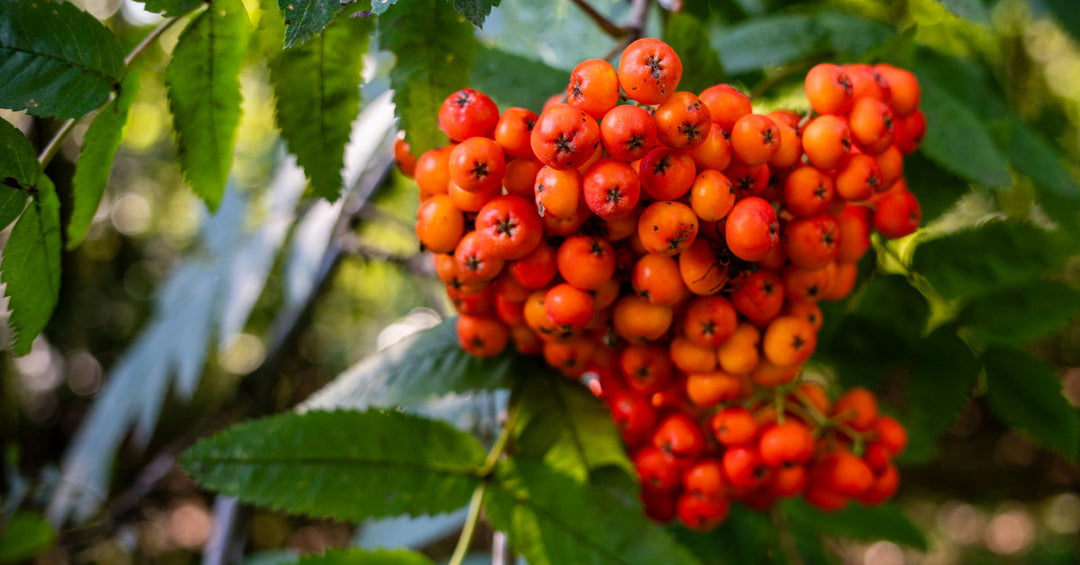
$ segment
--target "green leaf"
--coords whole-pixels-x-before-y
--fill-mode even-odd
[[[241,115],[241,97],[239,75],[247,48],[250,25],[243,3],[239,0],[215,0],[213,9],[202,12],[181,33],[165,73],[165,81],[175,129],[178,135],[180,165],[188,182],[213,212],[220,202],[228,177],[237,128]]]
[[[342,6],[341,0],[278,0],[278,4],[286,25],[284,44],[285,49],[304,43],[321,32],[334,18]]]
[[[0,531],[0,564],[24,562],[47,550],[56,543],[56,532],[44,517],[36,513],[30,512],[18,512],[6,523],[6,528]]]
[[[195,444],[182,458],[182,464],[200,485],[252,504],[267,506],[288,512],[353,521],[406,514],[419,515],[450,512],[466,504],[479,481],[478,471],[486,456],[477,439],[442,422],[433,421],[394,411],[340,411],[282,415],[243,423]]]
[[[384,550],[368,551],[356,548],[329,550],[320,555],[307,555],[302,557],[297,561],[292,561],[298,565],[434,565],[433,561],[421,554],[416,552],[403,550]]]
[[[474,25],[479,28],[482,28],[484,21],[493,8],[500,5],[501,0],[453,0],[455,8],[463,15]]]
[[[276,118],[290,152],[296,155],[316,194],[331,201],[337,200],[343,185],[344,148],[349,139],[352,123],[360,110],[360,87],[362,66],[373,25],[370,20],[362,18],[341,18],[329,26],[316,38],[297,47],[283,51],[270,61],[269,67],[276,100]]]
[[[974,23],[986,26],[991,24],[990,16],[985,7],[980,0],[935,0],[953,14]]]
[[[1025,431],[1036,441],[1075,460],[1080,450],[1080,419],[1077,411],[1063,396],[1061,382],[1050,367],[1032,355],[1016,350],[991,347],[983,356],[987,380],[987,401],[995,413],[1008,425]]]
[[[1080,312],[1080,291],[1065,284],[1054,282],[1037,281],[1023,286],[998,290],[969,302],[957,317],[959,323],[970,328],[974,337],[984,343],[1019,346],[1052,333],[1074,319]]]
[[[371,0],[372,12],[377,15],[380,15],[384,13],[392,6],[397,3],[398,0]]]
[[[122,140],[122,135],[129,111],[139,89],[139,81],[137,73],[129,73],[125,79],[118,96],[100,110],[87,130],[72,180],[73,208],[68,226],[67,249],[74,249],[81,244],[90,225],[106,187],[116,152]]]
[[[919,348],[912,353],[913,363],[906,385],[906,405],[901,418],[909,432],[909,447],[900,457],[901,462],[925,462],[934,455],[937,442],[940,436],[950,429],[969,399],[982,369],[967,344],[958,337],[955,326],[944,326],[937,329],[919,343]]]
[[[821,512],[811,507],[800,499],[793,499],[783,503],[784,510],[791,522],[797,523],[825,534],[853,540],[866,541],[886,540],[909,546],[921,551],[926,551],[928,547],[927,541],[923,534],[899,508],[891,504],[869,507],[851,503],[838,512]]]
[[[395,9],[379,18],[380,41],[395,54],[397,61],[391,73],[391,84],[394,90],[394,101],[401,126],[414,153],[418,155],[436,146],[445,144],[448,138],[438,129],[437,118],[439,109],[445,98],[455,91],[466,86],[476,45],[472,27],[446,0],[399,0]]]
[[[144,4],[147,11],[161,14],[168,17],[176,17],[181,16],[193,11],[206,3],[206,0],[135,0]]]
[[[41,171],[33,147],[21,131],[6,120],[0,119],[0,155],[4,155],[0,162],[0,184],[17,189],[33,188],[36,184]],[[0,225],[0,230],[14,219],[12,218]],[[25,199],[25,192],[21,197]]]
[[[515,441],[518,457],[533,457],[543,460],[548,466],[581,481],[586,480],[592,470],[607,466],[617,466],[630,473],[634,467],[627,457],[619,434],[606,407],[593,395],[579,383],[555,374],[543,374],[520,379],[511,402],[518,410],[516,422]]]
[[[727,518],[721,526],[710,532],[699,532],[688,530],[680,525],[669,528],[681,545],[689,549],[703,563],[710,565],[786,565],[787,562],[783,553],[777,527],[767,515],[749,508],[741,504],[732,504]]]
[[[1002,187],[1011,184],[1012,179],[1003,156],[998,152],[986,127],[963,101],[956,99],[944,88],[937,83],[931,72],[919,64],[914,70],[919,80],[921,92],[920,107],[924,113],[928,125],[921,150],[924,154],[944,168],[968,180],[990,187]]]
[[[13,350],[17,356],[29,353],[34,338],[44,329],[58,301],[61,278],[61,260],[60,204],[51,180],[43,174],[38,181],[37,192],[12,229],[10,236],[3,249],[3,259],[0,270],[0,280],[7,285],[5,293],[10,299],[8,307],[11,312],[9,322],[13,336]]]
[[[880,323],[884,327],[890,328],[899,336],[912,340],[922,337],[929,317],[930,308],[926,298],[901,275],[888,275],[874,278],[867,282],[860,296],[857,310],[861,316]]]
[[[118,87],[125,73],[123,52],[115,36],[93,16],[79,9],[72,3],[53,0],[0,2],[0,77],[0,107],[15,110],[26,110],[30,115],[62,119],[80,117],[104,103],[111,91]]]
[[[27,193],[22,190],[0,185],[0,230],[5,228],[20,215],[25,206],[27,198]]]
[[[973,297],[1002,287],[1015,286],[1041,278],[1045,272],[1061,265],[1069,253],[1061,233],[1045,231],[1029,223],[1018,221],[989,221],[979,226],[959,231],[919,244],[912,263],[913,270],[924,275],[938,293],[947,298],[966,296]]]
[[[435,327],[415,334],[365,359],[347,371],[310,399],[306,405],[310,407],[324,407],[341,405],[389,407],[414,404],[451,393],[464,393],[511,388],[518,379],[554,377],[554,371],[530,357],[511,351],[489,358],[477,358],[466,353],[459,345],[456,330],[456,318],[451,318]]]
[[[488,94],[503,109],[514,106],[527,108],[539,113],[549,96],[565,89],[570,75],[564,71],[553,68],[539,61],[480,44],[477,48],[470,77],[470,81],[473,87]]]
[[[922,213],[922,222],[925,226],[952,207],[971,188],[968,182],[947,171],[926,157],[920,151],[904,156],[904,177],[911,192],[917,197]]]
[[[999,144],[1007,154],[1014,167],[1033,181],[1038,200],[1049,217],[1074,229],[1080,226],[1080,187],[1070,172],[1063,166],[1061,151],[1017,118],[1013,116],[1001,130],[998,139]]]
[[[506,532],[511,545],[525,557],[531,565],[558,565],[572,563],[579,565],[619,564],[626,565],[663,563],[667,565],[695,564],[696,560],[660,527],[644,516],[637,498],[636,486],[627,479],[620,491],[580,483],[544,465],[522,461],[505,460],[496,467],[495,479],[489,486],[485,500],[485,511],[493,527]]]
[[[895,36],[890,27],[880,22],[846,13],[824,11],[813,14],[783,14],[751,19],[746,22],[712,34],[711,46],[719,55],[724,68],[728,73],[737,74],[760,70],[806,59],[809,67],[811,57],[821,55],[857,57]]]
[[[724,77],[724,70],[717,53],[709,44],[709,29],[699,20],[686,12],[676,12],[670,14],[667,20],[664,35],[665,40],[679,55],[685,68],[694,70],[684,74],[678,89],[697,93],[722,81]]]
[[[1074,40],[1080,40],[1080,11],[1076,10],[1076,6],[1074,0],[1039,0],[1039,4],[1046,8],[1060,23],[1065,30],[1073,36]]]

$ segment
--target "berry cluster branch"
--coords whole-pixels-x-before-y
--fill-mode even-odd
[[[613,38],[618,39],[625,38],[629,32],[627,27],[617,25],[590,5],[586,0],[570,0],[576,5],[604,32]]]

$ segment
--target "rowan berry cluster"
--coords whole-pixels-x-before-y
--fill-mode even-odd
[[[719,84],[696,94],[677,90],[683,70],[679,56],[663,41],[642,38],[625,48],[617,68],[596,58],[575,67],[564,95],[553,96],[539,116],[523,108],[498,109],[487,95],[467,89],[450,94],[441,107],[437,121],[453,143],[412,158],[403,142],[396,147],[399,164],[417,181],[421,195],[416,232],[423,246],[434,253],[436,269],[460,315],[457,330],[462,348],[476,356],[497,355],[510,343],[524,354],[537,354],[571,379],[592,374],[594,390],[609,406],[640,475],[646,510],[657,520],[681,519],[688,527],[707,530],[725,519],[731,499],[761,509],[781,498],[799,495],[821,509],[838,509],[853,500],[877,504],[893,495],[900,479],[891,461],[906,445],[905,429],[892,418],[878,415],[875,396],[863,389],[851,389],[832,403],[822,387],[799,377],[814,348],[823,317],[817,301],[842,299],[854,288],[857,262],[869,248],[871,229],[891,238],[909,234],[919,226],[920,208],[902,176],[903,155],[916,149],[925,128],[915,75],[888,65],[818,65],[808,72],[804,86],[812,112],[804,117],[790,111],[754,113],[750,99],[731,85]]]

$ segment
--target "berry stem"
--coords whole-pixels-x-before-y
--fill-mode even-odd
[[[621,39],[627,36],[630,31],[625,27],[616,25],[609,19],[594,8],[585,0],[571,0],[573,4],[577,5],[599,28],[612,38]]]
[[[798,387],[794,387],[792,391],[801,404],[806,408],[808,413],[816,424],[820,425],[826,422],[827,418],[817,407]]]
[[[782,551],[786,562],[790,565],[804,565],[804,562],[798,550],[797,542],[792,532],[786,517],[780,507],[778,506],[773,508],[771,517],[777,531]]]
[[[471,544],[474,533],[479,520],[483,499],[486,492],[488,482],[485,478],[477,487],[474,491],[470,500],[467,517],[451,558],[447,565],[461,565],[466,555]]]

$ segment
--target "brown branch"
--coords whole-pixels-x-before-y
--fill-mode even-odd
[[[613,38],[618,39],[624,38],[628,35],[629,31],[626,27],[616,25],[590,5],[586,0],[570,0],[576,5],[599,27],[607,34]]]

